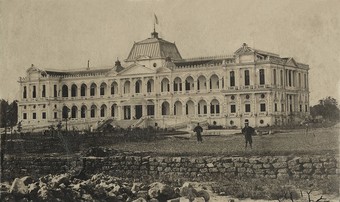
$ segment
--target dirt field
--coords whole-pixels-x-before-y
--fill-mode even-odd
[[[325,128],[311,129],[307,135],[303,129],[275,133],[270,135],[254,136],[253,139],[253,150],[249,149],[245,150],[244,145],[245,140],[243,134],[231,135],[209,136],[203,136],[203,143],[197,144],[195,136],[170,136],[164,139],[151,142],[122,142],[112,145],[113,148],[128,151],[140,151],[168,155],[222,155],[283,155],[306,154],[339,153],[339,128],[331,127],[333,128]]]

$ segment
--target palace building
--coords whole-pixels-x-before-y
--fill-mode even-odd
[[[79,130],[86,129],[91,126],[95,128],[104,122],[109,121],[112,125],[140,127],[155,126],[181,129],[194,122],[199,122],[227,127],[241,127],[246,120],[252,126],[282,125],[296,123],[309,116],[309,93],[308,74],[309,66],[298,62],[292,57],[281,57],[277,54],[252,48],[245,43],[231,55],[183,59],[176,45],[159,37],[158,33],[154,31],[150,38],[134,43],[126,60],[122,64],[118,59],[112,67],[102,68],[88,68],[73,70],[49,70],[48,68],[31,66],[27,71],[27,75],[19,79],[21,95],[18,105],[18,116],[24,128],[45,127],[56,124],[61,121],[71,127],[76,126]]]

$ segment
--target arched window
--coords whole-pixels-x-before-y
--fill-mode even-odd
[[[198,77],[197,82],[197,90],[205,90],[207,89],[206,78],[202,75]]]
[[[174,115],[180,116],[181,114],[182,116],[182,103],[180,101],[176,101],[174,105]]]
[[[96,92],[97,85],[94,83],[92,83],[90,87],[90,96],[95,96]]]
[[[68,86],[67,85],[63,85],[62,88],[62,97],[68,97]]]
[[[207,104],[205,100],[201,100],[200,102],[199,100],[198,107],[198,114],[207,114]]]
[[[73,84],[71,87],[71,97],[76,97],[77,95],[77,85]]]
[[[70,110],[67,106],[63,106],[62,111],[62,118],[65,119],[69,117],[68,114]]]
[[[212,114],[219,114],[220,112],[220,108],[219,101],[216,99],[215,99],[211,101],[210,106],[211,107],[210,112]]]
[[[219,87],[219,77],[215,74],[211,76],[210,79],[210,89],[218,89]]]
[[[195,109],[194,102],[190,100],[186,103],[186,115],[194,115],[195,113]]]
[[[186,78],[185,83],[185,90],[188,91],[193,90],[194,86],[194,81],[192,77],[190,76]]]
[[[101,96],[105,95],[106,87],[107,89],[107,84],[106,83],[102,83],[100,86],[100,94]]]
[[[36,98],[36,86],[33,86],[32,97],[32,98]],[[66,87],[67,87],[67,86],[66,85]],[[67,96],[66,95],[66,97],[67,97]]]
[[[111,117],[116,117],[117,107],[118,109],[117,104],[113,104],[111,107]]]
[[[78,111],[77,106],[73,106],[71,110],[71,118],[77,118],[77,113]]]
[[[83,96],[81,97],[86,96],[87,88],[86,84],[82,84],[81,87],[81,96]]]
[[[169,103],[165,101],[165,102],[162,103],[162,115],[169,115],[170,113],[170,107]]]
[[[151,78],[149,81],[148,79],[147,86],[147,92],[149,93],[155,91],[153,90],[154,86],[154,82]]]
[[[94,105],[92,105],[91,108],[91,118],[92,118],[96,117],[96,113],[97,107]]]
[[[87,108],[84,104],[81,108],[81,118],[86,118],[86,114]]]
[[[231,87],[235,86],[235,73],[236,72],[232,71],[230,73],[230,85]]]
[[[177,77],[174,79],[174,91],[182,91],[182,82],[181,78]]]
[[[123,90],[124,94],[129,94],[130,92],[130,81],[126,81],[124,84],[124,89]]]
[[[161,92],[169,92],[170,90],[170,83],[168,79],[167,78],[163,78],[165,79],[162,79],[161,84]]]
[[[107,108],[105,104],[104,103],[101,107],[100,114],[101,117],[105,117],[106,115]]]
[[[135,87],[135,93],[141,93],[141,89],[142,83],[139,79],[137,82],[136,80]]]
[[[111,95],[117,94],[118,92],[118,84],[115,82],[114,81],[111,85]]]

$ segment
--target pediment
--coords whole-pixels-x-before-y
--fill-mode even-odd
[[[110,71],[106,73],[106,76],[116,76],[118,73],[113,69],[110,70]]]
[[[168,68],[163,66],[158,68],[157,68],[156,72],[157,70],[157,73],[169,73],[172,71]]]
[[[288,66],[298,67],[298,66],[295,60],[293,59],[295,58],[289,58],[286,63],[285,65]]]
[[[129,66],[117,74],[122,75],[134,75],[149,74],[153,74],[157,72],[155,70],[150,68],[143,65],[141,65],[136,63],[134,64],[133,64]]]

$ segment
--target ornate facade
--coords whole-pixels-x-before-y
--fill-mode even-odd
[[[150,125],[155,126],[181,128],[194,121],[203,122],[230,127],[240,127],[247,119],[251,126],[281,125],[299,121],[309,115],[308,65],[299,63],[293,58],[283,58],[276,54],[251,48],[245,44],[232,55],[226,56],[206,57],[183,59],[175,44],[159,38],[157,32],[153,32],[149,38],[134,44],[128,56],[123,65],[117,60],[114,66],[102,69],[92,68],[73,70],[60,70],[56,71],[36,67],[32,65],[27,71],[27,75],[19,80],[21,93],[18,114],[24,128],[53,125],[61,121],[68,121],[69,126],[76,126],[81,129],[91,126],[96,127],[102,121],[113,119],[113,123],[122,127],[133,126],[143,127]]]

